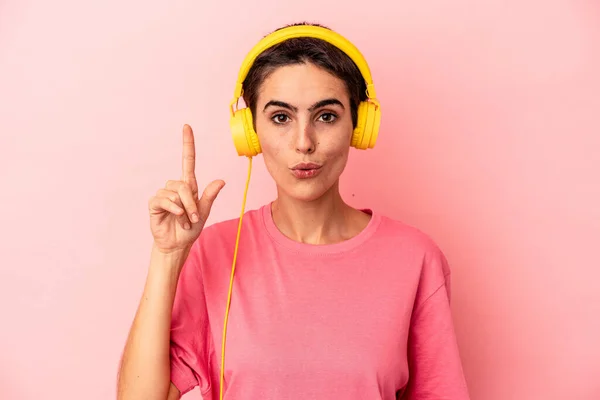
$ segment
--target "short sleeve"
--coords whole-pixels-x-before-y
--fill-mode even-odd
[[[191,250],[180,274],[173,305],[170,332],[170,359],[171,381],[183,395],[198,386],[203,394],[207,393],[210,389],[209,357],[211,349],[210,330],[203,283],[199,260],[199,246],[197,240]]]
[[[442,253],[436,248],[425,257],[423,268],[423,287],[420,291],[419,300],[416,304],[411,323],[408,346],[409,378],[408,384],[402,399],[409,400],[469,400],[469,394],[464,376],[450,308],[450,270],[446,259]]]

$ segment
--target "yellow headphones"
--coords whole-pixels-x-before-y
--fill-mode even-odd
[[[247,107],[234,111],[234,106],[243,95],[243,83],[254,61],[262,52],[275,45],[291,38],[307,37],[321,39],[337,47],[350,57],[360,70],[367,87],[366,91],[367,99],[359,104],[357,124],[352,137],[351,146],[360,149],[373,148],[377,140],[381,117],[381,111],[368,65],[361,53],[352,43],[339,34],[326,28],[308,25],[299,25],[284,28],[274,32],[264,38],[248,53],[241,66],[234,92],[234,97],[230,105],[231,116],[230,127],[238,155],[252,157],[262,152],[258,137],[253,127],[253,122],[251,110]]]
[[[249,167],[238,226],[233,257],[223,328],[221,352],[220,379],[220,388],[219,399],[223,400],[224,393],[225,353],[228,321],[230,310],[236,263],[240,239],[241,230],[252,168],[252,157],[262,152],[257,134],[254,130],[251,110],[247,107],[234,111],[234,107],[243,93],[243,83],[255,59],[264,51],[270,47],[291,38],[308,37],[320,39],[330,43],[344,52],[352,59],[359,69],[365,81],[367,100],[360,103],[358,109],[357,125],[353,132],[351,146],[360,149],[373,148],[377,139],[381,116],[380,104],[377,99],[370,71],[365,59],[354,45],[342,36],[328,29],[316,26],[300,25],[280,29],[262,39],[247,55],[240,70],[234,93],[234,98],[230,105],[231,114],[230,125],[236,149],[240,156],[247,156],[249,160]]]

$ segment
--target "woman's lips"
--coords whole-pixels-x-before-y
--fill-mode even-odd
[[[291,168],[291,170],[294,176],[299,179],[305,179],[314,177],[318,175],[321,171],[322,165],[317,164],[313,163],[300,163]]]

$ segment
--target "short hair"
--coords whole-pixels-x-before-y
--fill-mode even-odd
[[[353,127],[356,127],[359,103],[367,99],[366,92],[366,83],[358,67],[346,53],[330,43],[320,39],[308,37],[300,37],[288,39],[269,48],[263,52],[256,58],[243,83],[243,99],[255,117],[258,93],[263,82],[279,67],[297,64],[311,63],[325,70],[345,82],[349,97]],[[307,25],[330,29],[324,26],[316,23],[301,22],[287,25],[277,29],[276,31],[289,27]]]

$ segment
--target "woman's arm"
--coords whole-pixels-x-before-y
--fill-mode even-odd
[[[468,390],[463,372],[462,365],[452,319],[450,304],[450,274],[445,275],[445,282],[416,309],[413,315],[409,337],[409,383],[402,400],[436,400],[440,399],[469,400]]]
[[[150,265],[142,297],[127,340],[121,362],[118,380],[117,400],[171,400],[180,398],[179,392],[170,382],[170,361],[169,356],[171,315],[178,279],[189,250],[167,254],[163,253],[153,247]]]
[[[161,400],[177,398],[174,394],[179,392],[170,385],[171,375],[171,327],[173,307],[180,275],[192,247],[198,238],[208,218],[213,202],[224,185],[223,181],[214,181],[206,187],[201,197],[198,199],[198,187],[195,175],[195,147],[194,136],[190,126],[185,124],[183,130],[182,176],[180,181],[170,180],[149,200],[150,226],[154,241],[149,269],[142,297],[127,339],[121,362],[117,386],[117,400]],[[181,324],[189,323],[191,316],[183,315]]]
[[[181,398],[181,393],[173,383],[171,383],[170,386],[168,395],[167,400],[177,400]]]

